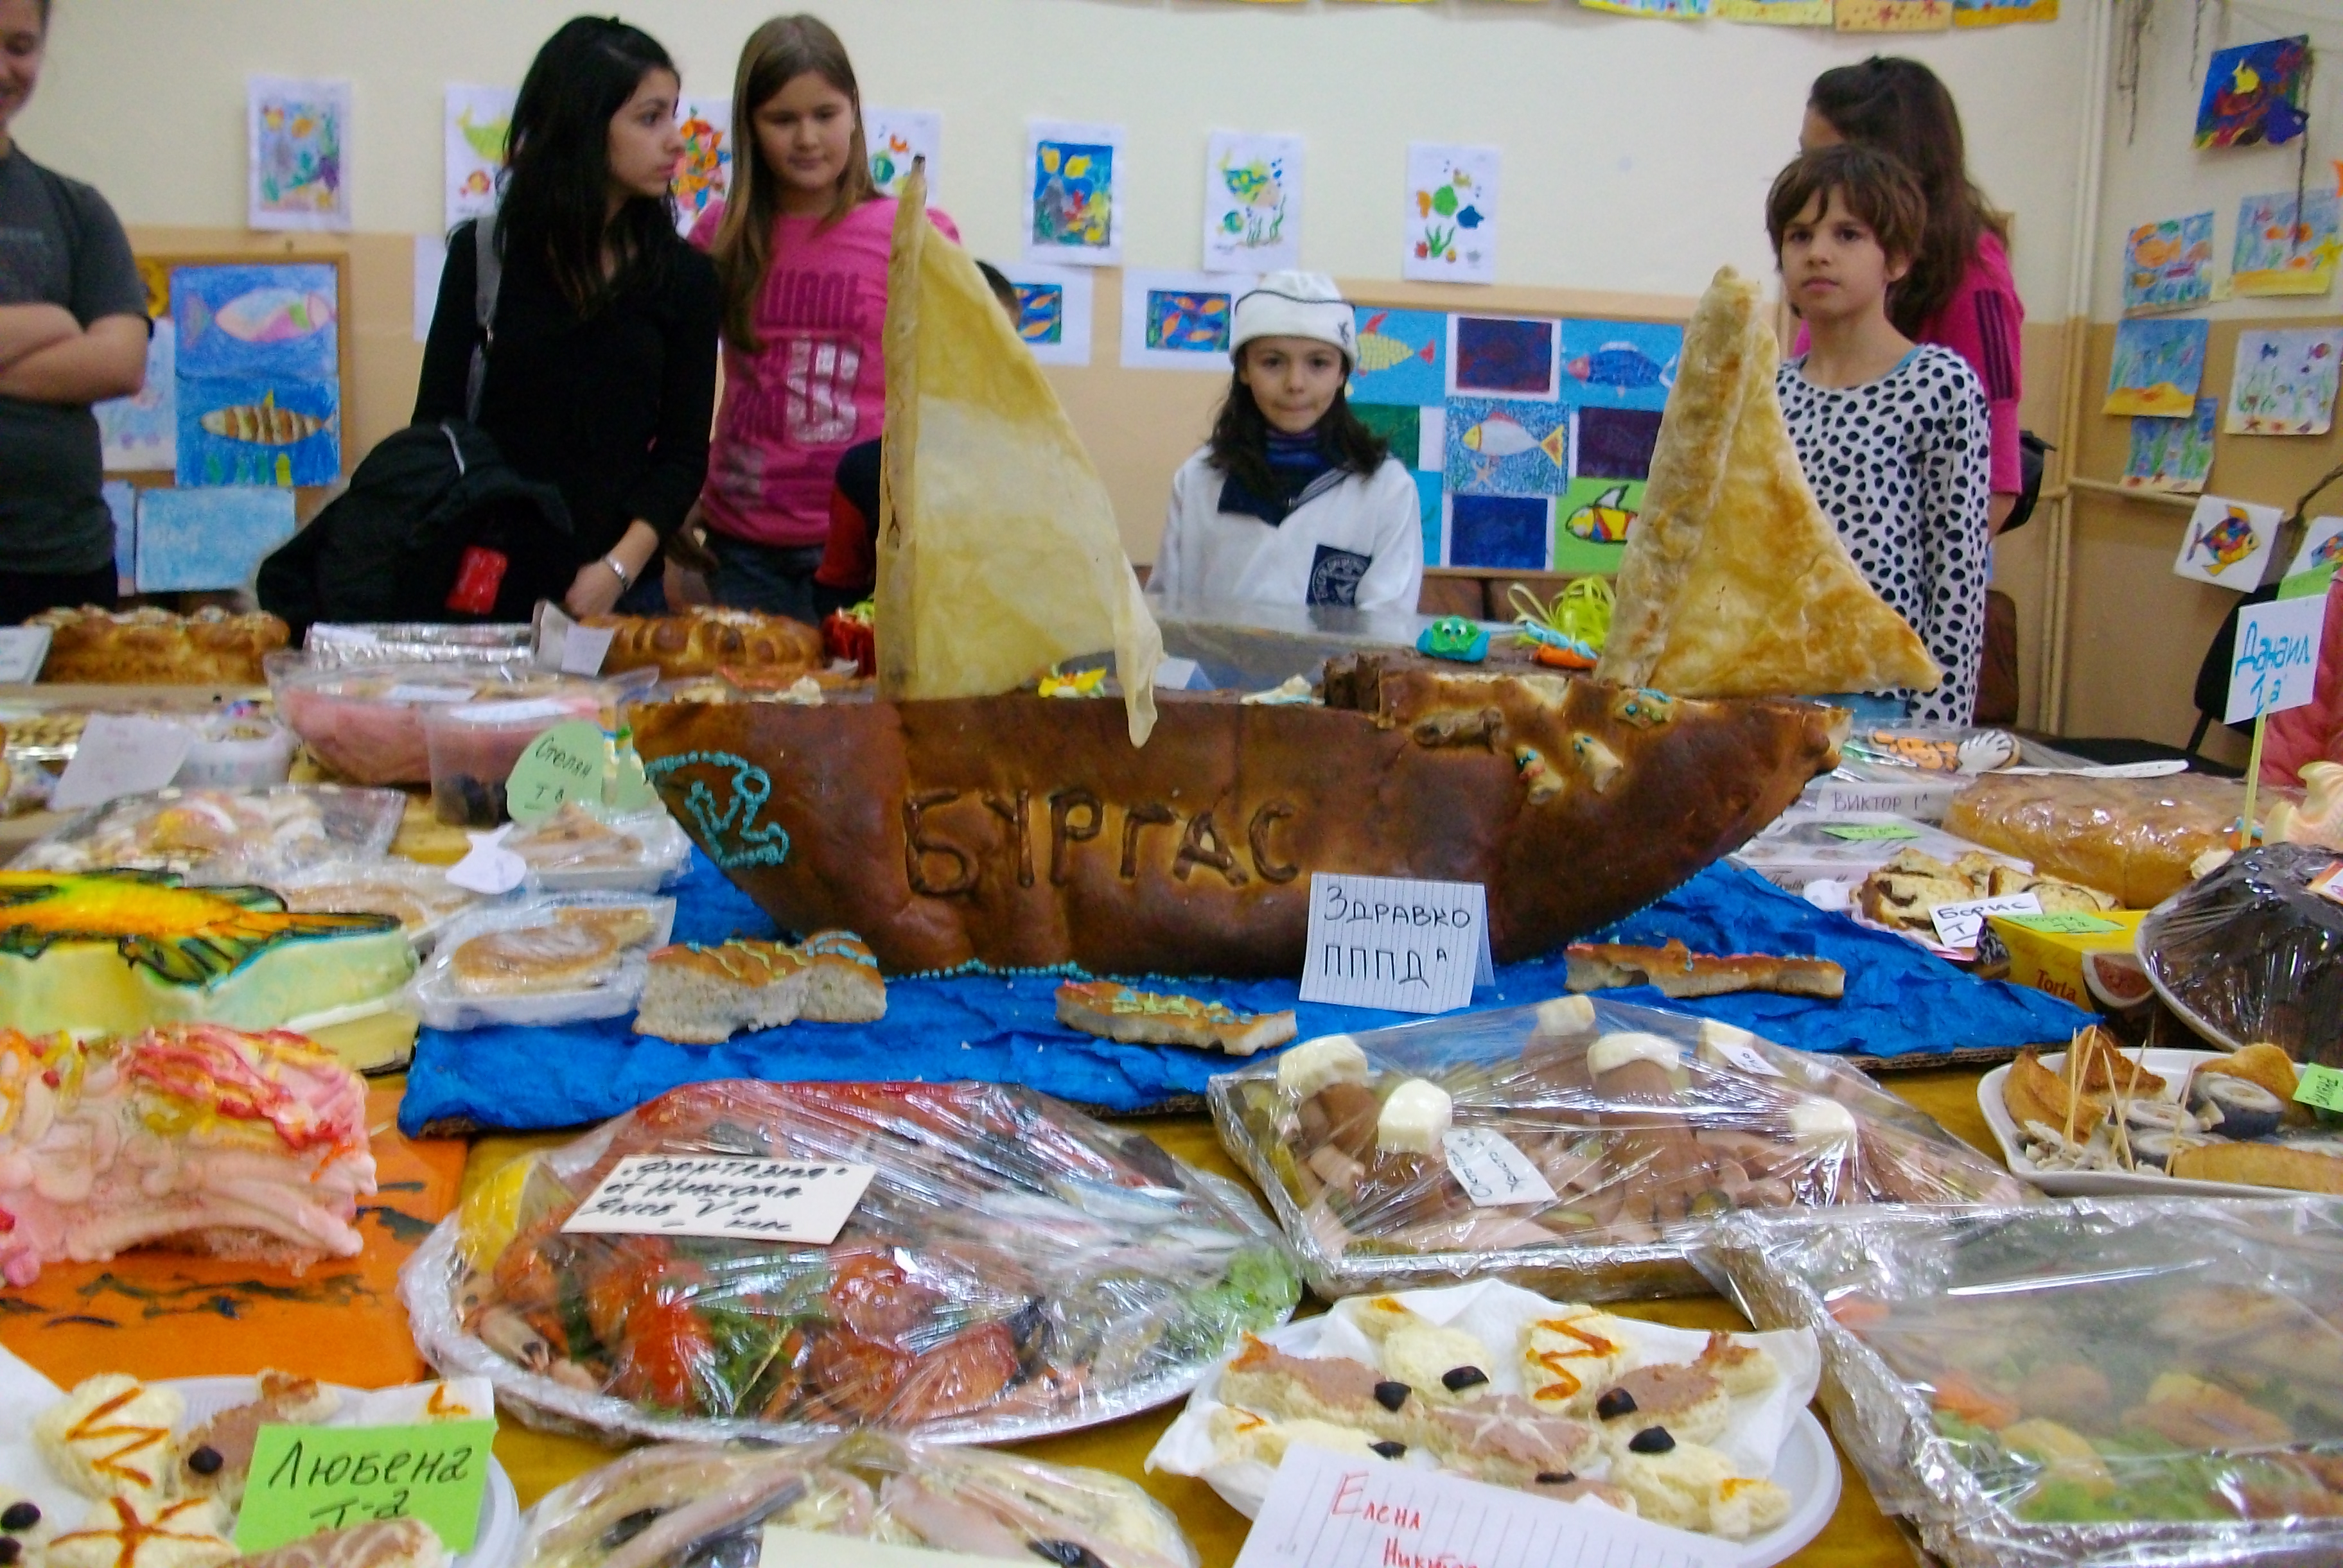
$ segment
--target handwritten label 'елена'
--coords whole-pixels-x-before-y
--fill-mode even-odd
[[[623,1158],[562,1227],[564,1232],[670,1235],[781,1241],[825,1246],[834,1240],[876,1174],[872,1165],[844,1162],[796,1162],[767,1159],[712,1156],[631,1156]]]

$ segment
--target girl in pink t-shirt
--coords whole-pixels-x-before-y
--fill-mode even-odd
[[[844,45],[830,27],[809,15],[769,20],[746,41],[736,77],[735,117],[749,154],[736,158],[731,199],[703,213],[690,237],[712,256],[722,293],[724,388],[699,507],[715,567],[711,588],[719,604],[815,621],[813,580],[830,527],[830,499],[838,461],[848,447],[880,436],[884,409],[882,334],[894,202],[878,196],[870,173],[856,79]],[[938,228],[957,241],[950,220],[934,212]]]

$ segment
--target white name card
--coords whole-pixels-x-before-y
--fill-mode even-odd
[[[30,683],[36,680],[50,646],[53,629],[46,627],[0,627],[0,683]]]
[[[1477,884],[1322,873],[1312,873],[1308,942],[1299,995],[1302,1000],[1420,1013],[1441,1013],[1469,1005],[1475,984],[1494,984],[1483,886]]]
[[[1486,1127],[1452,1129],[1443,1136],[1448,1168],[1474,1207],[1499,1207],[1531,1202],[1552,1203],[1558,1197],[1537,1167],[1503,1135]]]
[[[562,1227],[563,1232],[669,1235],[784,1241],[820,1245],[831,1243],[876,1174],[872,1165],[840,1162],[802,1162],[738,1157],[625,1156]]]
[[[61,811],[97,806],[123,796],[150,792],[166,787],[178,771],[196,738],[192,729],[178,723],[148,716],[95,714],[88,717],[76,745],[75,753],[53,789],[51,805]]]
[[[1339,1456],[1300,1443],[1289,1448],[1234,1568],[1726,1568],[1741,1559],[1736,1546],[1653,1524],[1593,1502],[1564,1503],[1402,1464]]]
[[[2311,700],[2328,597],[2320,595],[2242,607],[2239,614],[2230,686],[2223,722],[2237,723],[2305,705]]]
[[[1987,918],[1994,915],[2036,914],[2042,912],[2038,898],[2031,892],[1943,904],[1931,910],[1931,917],[1940,942],[1946,948],[1975,948]]]
[[[815,1533],[767,1523],[762,1528],[758,1568],[1000,1568],[1002,1558],[925,1546],[906,1545]],[[1030,1558],[1037,1566],[1058,1559]]]

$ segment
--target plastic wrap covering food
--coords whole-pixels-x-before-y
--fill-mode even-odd
[[[502,848],[521,858],[533,887],[548,891],[594,890],[648,893],[680,879],[691,849],[688,837],[663,808],[605,819],[575,802],[568,802],[535,825],[515,828],[502,841]]]
[[[283,898],[287,910],[308,912],[387,914],[398,920],[408,940],[420,950],[427,950],[453,920],[482,902],[482,895],[447,881],[446,867],[387,859],[382,860],[322,864],[272,879],[269,887]]]
[[[308,628],[302,649],[309,664],[322,666],[407,662],[429,663],[503,662],[525,661],[529,658],[532,630],[528,623],[452,624],[420,623],[319,623]]]
[[[266,668],[278,709],[318,759],[347,779],[365,784],[417,784],[431,779],[424,717],[436,708],[480,700],[571,696],[588,715],[596,708],[596,683],[533,668],[520,658],[512,662],[372,660],[343,664],[314,664],[300,653],[272,655]]]
[[[2163,999],[2194,1028],[2228,1049],[2266,1042],[2280,1047],[2296,1061],[2343,1067],[2343,903],[2313,889],[2338,861],[2334,850],[2280,843],[2242,853],[2152,912],[2141,924],[2137,947],[2147,973]]]
[[[1329,1297],[1495,1274],[1553,1294],[1595,1300],[1697,1292],[1704,1288],[1690,1260],[1714,1219],[1739,1209],[1894,1202],[2019,1201],[2028,1190],[1851,1068],[1774,1045],[1733,1027],[1654,1009],[1574,998],[1302,1043],[1271,1064],[1212,1079],[1209,1100],[1225,1147],[1269,1195],[1315,1291]]]
[[[1176,1399],[1245,1333],[1283,1321],[1299,1297],[1295,1271],[1266,1218],[1239,1186],[1185,1167],[1142,1135],[1117,1131],[1021,1086],[717,1081],[674,1090],[565,1149],[506,1169],[428,1239],[402,1273],[402,1291],[420,1348],[437,1366],[493,1378],[501,1402],[534,1425],[669,1438],[784,1437],[879,1424],[949,1441],[1005,1441],[1074,1429]],[[561,1226],[624,1155],[664,1155],[851,1161],[877,1171],[831,1245],[564,1232]]]
[[[458,915],[437,933],[434,955],[417,973],[409,993],[423,1022],[437,1030],[458,1030],[498,1024],[542,1026],[622,1016],[632,1010],[646,984],[649,954],[670,939],[676,907],[674,899],[581,891],[488,905]]]
[[[121,798],[82,813],[28,846],[13,863],[16,869],[79,871],[114,868],[177,872],[195,884],[252,882],[331,861],[377,861],[386,855],[402,819],[407,799],[396,790],[289,784],[246,789],[173,789]]]
[[[1720,1228],[1712,1263],[1758,1326],[1812,1325],[1824,1346],[1823,1401],[1839,1443],[1864,1473],[1882,1509],[1914,1520],[1928,1550],[1959,1568],[2062,1568],[2066,1565],[2332,1564],[2343,1556],[2343,1210],[2318,1201],[2077,1200],[2016,1210],[1872,1210],[1851,1215],[1738,1216]]]
[[[1952,834],[2030,861],[2038,874],[2075,881],[2117,897],[2124,909],[2150,909],[2187,885],[2207,862],[2231,849],[2245,798],[2242,784],[2197,773],[2143,779],[2044,776],[1987,777],[1971,785],[1953,799],[1943,826]]]
[[[533,1508],[514,1568],[758,1568],[765,1528],[958,1551],[980,1557],[1108,1568],[1194,1568],[1198,1560],[1172,1515],[1132,1483],[1110,1473],[868,1432],[771,1447],[665,1444],[644,1448],[554,1490]]]

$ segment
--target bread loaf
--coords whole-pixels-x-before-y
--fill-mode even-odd
[[[212,606],[186,616],[151,607],[118,612],[86,607],[45,610],[26,624],[50,628],[53,637],[40,679],[51,683],[255,685],[264,681],[264,656],[287,646],[291,633],[284,621],[265,613],[235,614]]]
[[[709,607],[696,607],[683,613],[652,618],[607,615],[587,618],[584,625],[616,632],[601,668],[608,674],[656,666],[665,678],[708,676],[728,667],[766,670],[783,668],[818,669],[827,661],[822,636],[816,628],[786,618]]]

